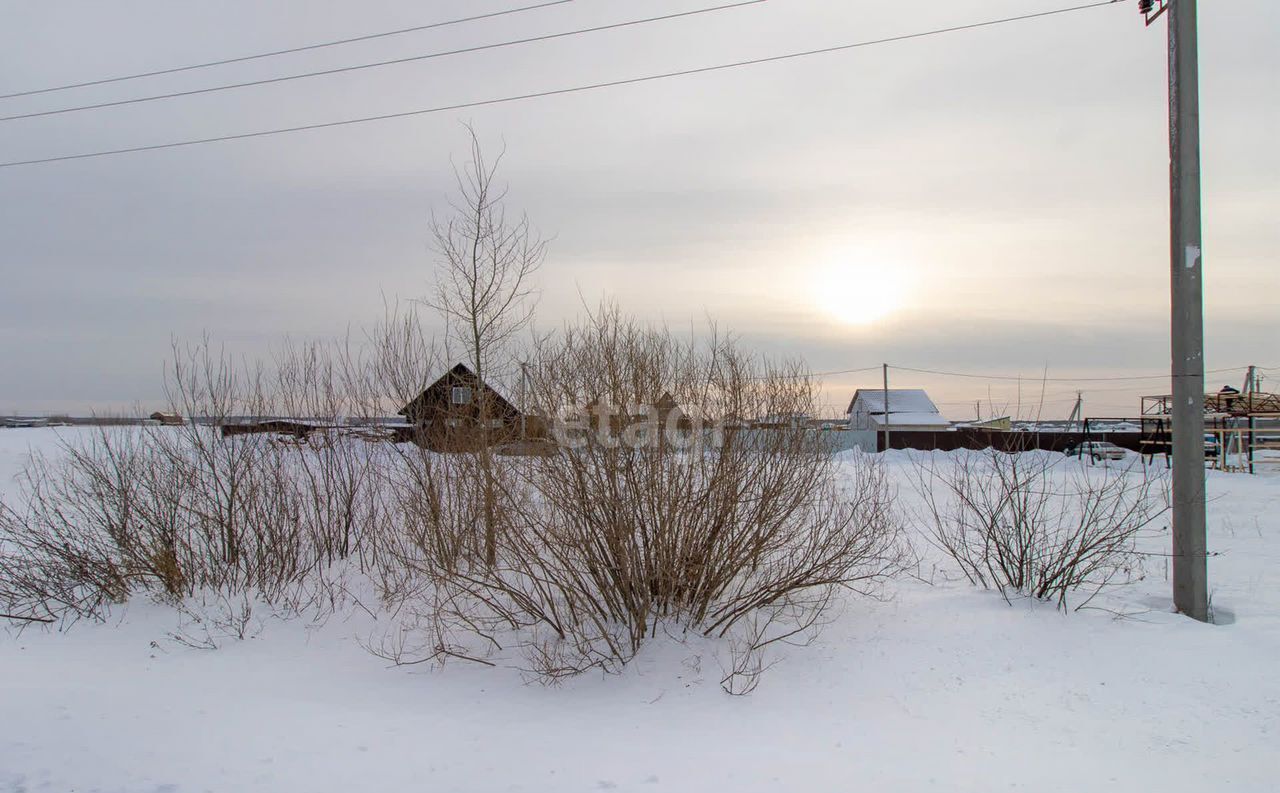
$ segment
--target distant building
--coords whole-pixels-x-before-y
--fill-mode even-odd
[[[750,426],[755,429],[772,429],[781,428],[790,429],[808,427],[811,419],[808,413],[800,412],[789,412],[785,413],[769,414],[753,420]]]
[[[171,426],[181,426],[185,423],[183,418],[178,412],[164,411],[157,411],[150,414],[149,419],[162,425]]]
[[[952,429],[951,423],[943,417],[925,391],[920,389],[888,389],[888,410],[885,405],[885,391],[881,389],[857,389],[847,411],[848,429],[882,431],[887,423],[889,430],[948,431]]]
[[[292,437],[299,440],[305,439],[313,432],[330,428],[325,424],[316,420],[281,417],[244,417],[240,418],[224,420],[219,426],[220,433],[223,438],[245,435],[260,434],[268,434]]]
[[[498,392],[478,378],[466,365],[459,363],[426,388],[422,393],[399,411],[414,427],[417,439],[429,448],[443,450],[473,448],[487,437],[490,444],[516,439],[520,432],[520,411]]]
[[[954,426],[957,428],[984,429],[999,431],[1013,431],[1012,418],[1008,416],[972,421],[957,422]]]
[[[693,411],[680,405],[669,391],[665,391],[651,404],[646,404],[642,401],[634,401],[627,405],[615,405],[606,399],[596,398],[589,401],[579,409],[570,412],[568,417],[572,420],[582,422],[594,432],[599,432],[607,414],[608,424],[608,434],[615,435],[635,424],[654,421],[661,432],[669,427],[684,430],[690,429],[693,424]]]
[[[13,416],[9,417],[0,417],[0,427],[11,428],[24,428],[45,427],[49,425],[49,419],[41,417],[20,417]]]
[[[766,415],[750,423],[751,428],[764,429],[773,429],[780,428],[793,429],[800,428],[816,430],[847,430],[847,420],[841,417],[829,418],[814,417],[805,412],[793,412]]]
[[[843,418],[809,418],[805,421],[804,426],[810,429],[829,431],[842,431],[847,429],[847,420]]]

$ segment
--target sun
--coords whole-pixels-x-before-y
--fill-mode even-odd
[[[858,256],[836,257],[816,270],[812,287],[812,298],[816,307],[831,320],[848,326],[865,326],[880,322],[904,308],[908,292],[908,275],[899,263],[886,259]]]

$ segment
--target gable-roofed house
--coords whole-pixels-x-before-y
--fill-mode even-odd
[[[518,408],[497,391],[482,381],[465,364],[459,363],[445,373],[399,411],[414,428],[414,439],[429,448],[437,450],[457,450],[476,447],[487,439],[490,444],[507,442],[520,436],[521,413]]]
[[[951,423],[943,417],[925,391],[921,389],[888,389],[888,410],[885,409],[885,389],[868,389],[858,389],[851,400],[847,413],[848,429],[881,431],[887,425],[890,430],[945,431],[953,429]]]

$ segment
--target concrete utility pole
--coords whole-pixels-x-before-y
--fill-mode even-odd
[[[884,452],[890,450],[890,427],[889,423],[890,419],[889,398],[889,379],[888,375],[889,367],[887,363],[882,364],[883,370],[883,412],[882,416],[883,420]]]
[[[1172,349],[1173,558],[1173,597],[1176,610],[1199,621],[1208,621],[1204,429],[1204,371],[1203,348],[1201,202],[1197,19],[1197,0],[1165,0],[1168,7],[1172,249],[1171,253]]]
[[[1075,425],[1083,420],[1083,405],[1082,392],[1078,391],[1076,400],[1072,410],[1068,418],[1068,430],[1071,430]]]

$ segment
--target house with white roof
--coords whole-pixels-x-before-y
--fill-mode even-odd
[[[882,431],[887,423],[889,430],[948,431],[952,429],[951,423],[943,417],[925,391],[921,389],[888,389],[888,410],[885,409],[885,389],[857,389],[847,411],[848,429]]]

